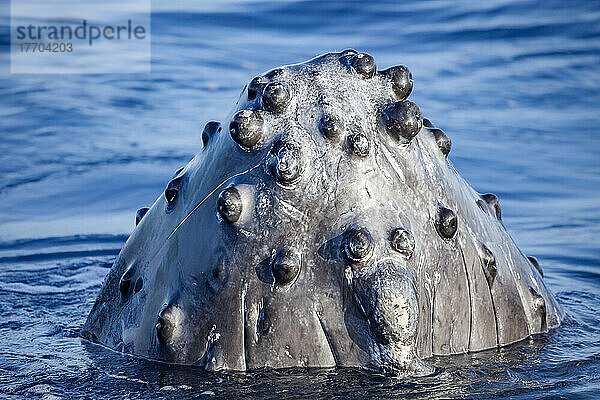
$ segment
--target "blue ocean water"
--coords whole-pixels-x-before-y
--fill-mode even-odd
[[[600,398],[600,85],[600,1],[377,1],[195,2],[185,0],[152,4],[152,73],[134,75],[12,75],[8,73],[8,4],[1,4],[0,31],[0,247],[0,398],[242,398],[464,398]],[[185,164],[201,148],[200,133],[205,121],[225,117],[245,84],[254,76],[277,65],[298,62],[321,53],[350,47],[371,53],[381,68],[400,63],[410,67],[416,83],[411,97],[426,115],[454,141],[450,159],[476,191],[497,193],[502,203],[504,223],[524,252],[537,257],[545,270],[545,280],[568,314],[563,327],[503,349],[431,360],[438,372],[426,378],[400,379],[351,369],[264,371],[242,374],[209,374],[194,368],[166,365],[119,354],[82,340],[78,335],[114,258],[134,226],[135,209],[152,204],[176,169]]]

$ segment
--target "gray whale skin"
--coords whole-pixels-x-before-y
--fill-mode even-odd
[[[245,87],[233,111],[221,123],[209,122],[202,133],[203,148],[186,166],[178,171],[151,208],[138,210],[136,226],[113,265],[83,328],[83,337],[119,351],[161,361],[199,366],[208,370],[247,370],[265,367],[355,367],[415,375],[431,373],[428,357],[478,351],[507,345],[558,326],[565,315],[542,279],[542,271],[535,259],[522,254],[503,226],[498,198],[492,194],[480,195],[461,178],[447,158],[452,141],[421,114],[417,105],[406,100],[414,85],[409,71],[404,65],[378,71],[372,56],[352,50],[322,55],[307,62],[278,68],[254,79]]]

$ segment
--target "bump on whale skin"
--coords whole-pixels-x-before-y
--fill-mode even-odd
[[[424,360],[432,356],[482,350],[506,345],[560,325],[564,313],[542,281],[541,268],[521,253],[503,226],[497,196],[477,194],[459,175],[447,159],[451,146],[450,139],[428,119],[424,119],[418,106],[406,99],[414,86],[412,76],[404,65],[378,72],[373,56],[351,50],[323,55],[304,63],[277,68],[251,80],[229,115],[221,122],[208,122],[202,136],[203,148],[186,167],[178,170],[154,205],[138,214],[137,225],[113,265],[82,331],[85,338],[123,352],[163,361],[201,366],[209,370],[247,370],[264,367],[359,367],[410,374],[426,374],[433,371]]]

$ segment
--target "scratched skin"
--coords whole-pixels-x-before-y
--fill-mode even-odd
[[[202,366],[209,370],[245,370],[261,368],[354,366],[410,374],[428,374],[432,370],[424,360],[433,355],[455,354],[503,346],[560,325],[564,313],[544,284],[537,260],[524,256],[503,227],[497,196],[477,194],[459,175],[447,159],[452,141],[423,116],[417,105],[407,100],[413,85],[411,73],[403,65],[379,71],[371,55],[349,50],[323,55],[304,63],[278,68],[252,80],[242,92],[235,108],[221,123],[209,122],[203,131],[203,149],[185,168],[179,169],[151,208],[138,210],[135,229],[114,264],[84,327],[84,337],[117,350],[157,360]]]

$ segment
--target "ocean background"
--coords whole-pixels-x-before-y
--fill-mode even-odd
[[[298,1],[264,2],[182,1],[152,2],[152,61],[150,74],[96,75],[9,75],[9,2],[0,4],[0,398],[88,399],[291,398],[456,398],[581,399],[600,398],[600,1],[538,1]],[[410,99],[454,141],[449,159],[468,182],[481,193],[494,192],[501,200],[504,224],[525,254],[536,256],[545,271],[545,281],[568,314],[562,327],[503,349],[429,360],[438,368],[432,377],[402,379],[351,369],[263,371],[247,373],[207,373],[198,368],[167,365],[120,354],[82,340],[79,333],[112,262],[134,227],[135,210],[153,204],[176,169],[186,164],[201,147],[200,135],[205,122],[225,118],[245,84],[254,76],[279,65],[303,61],[321,53],[352,48],[372,54],[381,69],[402,63],[411,69],[416,84]]]

